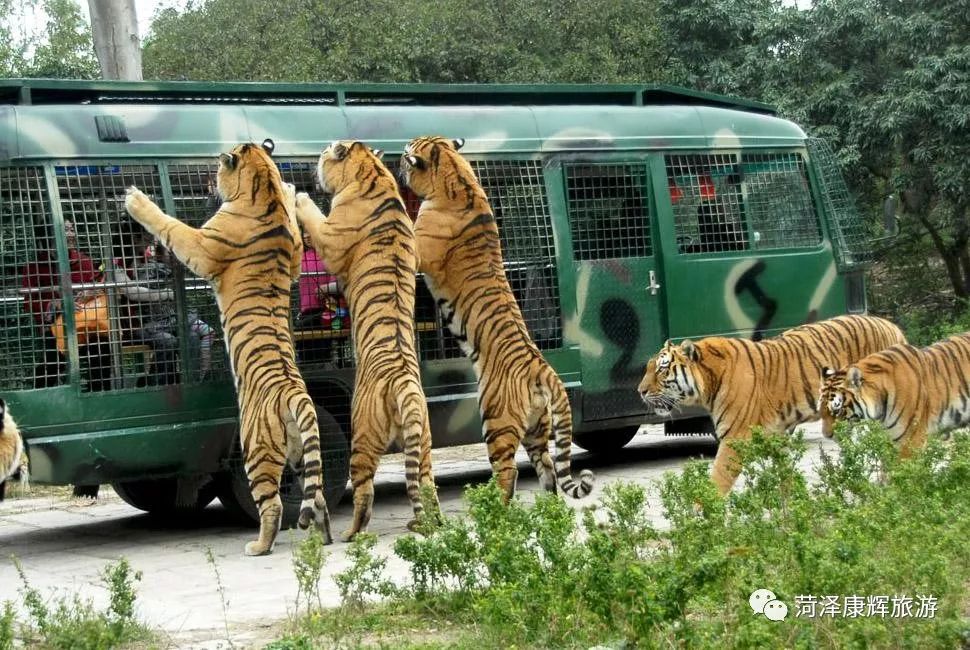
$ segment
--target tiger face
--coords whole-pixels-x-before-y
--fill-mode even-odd
[[[450,140],[440,136],[419,137],[410,141],[406,147],[400,161],[399,173],[401,182],[406,185],[422,200],[432,195],[435,188],[442,186],[438,177],[441,159],[445,157],[455,163],[461,158],[451,155],[458,152],[464,144],[464,139]]]
[[[861,370],[858,366],[851,366],[838,371],[828,368],[823,368],[822,375],[823,383],[820,391],[819,408],[826,406],[833,418],[837,420],[856,421],[871,417],[870,409],[866,408],[867,393],[880,392],[878,382],[866,381]],[[831,432],[822,431],[827,437],[831,437]]]
[[[317,168],[317,175],[321,188],[325,193],[334,195],[357,180],[357,172],[368,163],[379,163],[383,152],[379,150],[372,150],[362,142],[350,140],[335,141],[323,150],[319,158]]]
[[[245,143],[235,146],[230,152],[220,154],[218,170],[216,177],[218,195],[225,201],[230,202],[244,196],[247,193],[251,193],[255,177],[268,172],[278,174],[277,168],[273,162],[271,156],[275,146],[271,139],[266,139],[260,146],[253,143]]]
[[[700,351],[694,343],[688,340],[679,345],[674,345],[668,340],[658,353],[648,361],[644,376],[637,389],[650,412],[663,417],[670,415],[673,410],[680,406],[694,404],[699,392],[694,370],[696,365],[701,359]]]

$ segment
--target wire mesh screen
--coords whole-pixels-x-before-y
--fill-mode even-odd
[[[564,168],[567,193],[567,205],[575,260],[584,261],[651,256],[650,215],[645,166],[641,165],[611,164],[575,164]]]
[[[299,280],[293,289],[293,320],[295,345],[298,361],[302,364],[319,364],[328,369],[354,367],[354,358],[348,305],[335,276],[330,274],[314,249],[305,241]],[[306,192],[326,215],[330,210],[329,198],[320,191],[316,176],[316,160],[300,161],[281,161],[277,162],[283,181],[294,184],[296,192]]]
[[[507,276],[531,336],[540,349],[554,349],[562,346],[560,298],[557,278],[555,242],[542,169],[541,161],[486,160],[471,163],[491,203],[499,230]]]
[[[804,159],[797,152],[779,153],[742,154],[742,168],[747,212],[750,217],[753,232],[754,248],[759,249],[807,247],[821,243],[821,230],[810,188]]]
[[[810,156],[815,166],[820,186],[821,196],[827,217],[835,251],[837,265],[840,271],[847,271],[870,264],[873,260],[873,252],[865,226],[857,210],[840,170],[840,166],[829,144],[824,140],[817,138],[809,138],[806,142]]]
[[[47,198],[46,185],[43,169],[39,167],[0,168],[0,321],[0,390],[16,390],[54,386],[66,381],[67,357],[59,353],[51,327],[60,308],[60,277],[56,248],[55,231]],[[85,266],[93,276],[94,267],[77,258],[72,265],[80,270]]]
[[[212,289],[208,281],[196,276],[183,267],[180,271],[185,297],[185,322],[179,329],[188,336],[188,349],[191,359],[188,365],[194,377],[200,380],[212,380],[229,378],[230,370],[221,325],[219,312]],[[216,190],[216,178],[217,166],[215,162],[172,164],[168,165],[168,176],[171,188],[174,207],[174,217],[194,227],[202,226],[219,208],[221,201]]]
[[[154,386],[176,383],[181,380],[179,342],[174,291],[173,259],[158,250],[145,230],[128,216],[124,207],[125,189],[134,184],[157,202],[161,202],[160,180],[156,165],[98,166],[55,166],[58,191],[69,243],[72,229],[76,231],[77,247],[80,253],[98,261],[98,275],[95,281],[74,282],[75,319],[81,369],[82,390],[93,391]]]
[[[688,254],[736,251],[749,249],[749,242],[741,184],[742,177],[736,154],[680,154],[665,156],[671,204],[673,208],[675,232],[679,252]]]

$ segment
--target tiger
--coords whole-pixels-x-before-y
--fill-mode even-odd
[[[479,383],[478,397],[488,455],[494,475],[506,502],[514,496],[518,474],[514,456],[520,443],[524,445],[544,491],[556,492],[557,486],[573,499],[588,496],[594,485],[593,472],[584,469],[578,482],[571,477],[572,416],[568,396],[558,375],[545,360],[529,334],[505,273],[498,228],[489,200],[470,165],[458,152],[465,142],[436,136],[415,138],[407,144],[399,166],[401,179],[421,200],[415,227],[420,270],[445,322],[472,363]],[[554,466],[549,454],[549,434],[554,434],[556,451]]]
[[[210,281],[215,293],[239,404],[241,448],[252,495],[259,511],[259,537],[245,545],[245,553],[251,556],[271,553],[282,522],[282,504],[278,491],[285,463],[303,470],[304,491],[297,523],[304,530],[313,522],[327,544],[332,543],[329,514],[323,494],[321,446],[316,411],[296,364],[289,324],[290,286],[300,273],[302,242],[295,219],[295,190],[283,182],[271,155],[275,145],[269,138],[260,145],[244,142],[219,156],[216,187],[224,202],[215,214],[198,230],[166,214],[135,186],[127,189],[126,208],[130,215],[165,245],[191,272]]]
[[[427,485],[433,502],[435,517],[438,511],[431,461],[431,435],[427,404],[421,381],[415,334],[414,307],[417,264],[413,224],[407,214],[396,181],[380,159],[381,155],[360,141],[335,141],[320,154],[316,171],[323,191],[332,196],[330,213],[326,217],[304,192],[296,197],[296,217],[329,271],[336,275],[348,301],[356,361],[355,385],[351,407],[351,478],[353,489],[354,513],[352,523],[342,536],[346,542],[367,528],[373,507],[374,493],[373,481],[380,458],[394,440],[403,440],[407,491],[415,515],[408,528],[415,531],[425,512],[420,490]]]
[[[953,429],[970,425],[970,333],[962,333],[922,348],[902,343],[868,355],[837,370],[830,368],[822,369],[825,380],[820,393],[820,399],[838,420],[874,420],[886,427],[902,458],[907,458],[926,444],[929,435],[948,432]]]
[[[4,497],[7,478],[17,477],[18,471],[22,485],[27,483],[27,466],[22,435],[4,400],[0,398],[0,441],[0,502]]]
[[[650,413],[666,417],[679,406],[701,406],[711,413],[719,446],[712,469],[712,478],[722,496],[730,491],[741,469],[731,441],[750,438],[751,426],[761,426],[768,431],[791,432],[799,424],[824,418],[824,429],[832,430],[832,418],[819,403],[818,396],[822,381],[822,368],[827,365],[842,366],[906,340],[901,330],[891,322],[873,316],[848,315],[796,327],[774,338],[756,342],[742,339],[710,337],[696,341],[686,340],[677,345],[668,340],[658,353],[649,360],[638,390]]]

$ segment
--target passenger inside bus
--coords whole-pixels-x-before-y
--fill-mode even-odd
[[[316,362],[334,363],[334,336],[344,340],[349,333],[349,313],[345,299],[341,293],[335,275],[329,273],[324,263],[319,257],[304,232],[303,239],[304,249],[301,265],[301,275],[299,281],[299,301],[300,309],[297,326],[299,330],[307,330],[298,342],[297,349],[298,357],[301,362]]]
[[[35,261],[27,264],[22,271],[22,288],[25,293],[25,305],[37,326],[39,338],[42,342],[42,361],[34,370],[34,388],[43,388],[57,385],[63,382],[66,371],[66,356],[59,348],[53,327],[61,316],[60,278],[53,227],[49,222],[35,225],[34,239],[37,249]],[[110,354],[106,336],[101,336],[91,333],[79,347],[81,358],[87,361],[86,367],[89,391],[104,391],[110,386],[111,374]],[[94,263],[88,255],[79,250],[75,227],[71,221],[65,220],[64,227],[71,274],[70,280],[73,285],[96,282],[98,274]],[[82,290],[75,293],[75,298],[81,302],[89,292]],[[62,340],[60,348],[64,347]]]
[[[178,382],[178,319],[173,290],[164,287],[171,286],[174,272],[172,258],[163,247],[157,245],[142,228],[129,219],[121,223],[115,238],[114,261],[110,272],[106,274],[106,279],[116,286],[121,298],[119,308],[123,341],[130,345],[147,345],[152,351],[150,367],[146,377],[138,383],[142,385],[164,385]],[[211,363],[211,351],[214,332],[210,326],[200,319],[197,312],[190,311],[187,316],[189,333],[194,334],[192,344],[198,346],[201,373],[203,377],[208,373]]]

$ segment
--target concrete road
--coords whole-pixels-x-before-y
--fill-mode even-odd
[[[235,647],[250,647],[267,638],[269,626],[293,612],[297,586],[291,564],[291,550],[303,535],[302,531],[282,531],[273,555],[256,558],[243,556],[243,546],[256,532],[233,521],[217,501],[196,518],[161,522],[128,506],[108,489],[97,502],[48,497],[7,500],[0,505],[0,601],[20,600],[17,575],[8,557],[17,556],[32,584],[44,593],[79,594],[103,606],[107,599],[98,574],[107,563],[124,556],[144,575],[137,587],[139,617],[168,636],[175,647],[225,647],[227,624]],[[611,457],[594,456],[578,450],[574,455],[573,474],[587,467],[597,474],[597,487],[589,498],[574,502],[578,508],[596,498],[604,484],[621,479],[651,485],[667,470],[675,470],[690,458],[712,458],[716,448],[712,437],[664,437],[661,427],[644,427],[629,445]],[[404,492],[403,457],[396,455],[385,457],[378,475],[374,514],[370,530],[379,536],[378,552],[389,557],[394,539],[404,534],[411,512]],[[483,444],[435,451],[433,461],[443,510],[450,515],[463,511],[462,486],[486,481],[490,474]],[[325,606],[339,605],[339,596],[331,576],[347,567],[344,543],[332,545],[320,587]],[[835,443],[822,437],[817,423],[805,428],[810,449],[802,469],[811,475],[821,448],[835,449]],[[533,471],[521,451],[519,492],[528,495],[539,488]],[[353,508],[349,497],[331,514],[335,532],[348,527]],[[387,571],[397,582],[406,580],[406,566],[391,557]],[[656,489],[650,491],[650,509],[657,525],[664,525]],[[225,597],[220,595],[214,568],[218,568]],[[206,560],[206,548],[211,549],[216,567]]]

